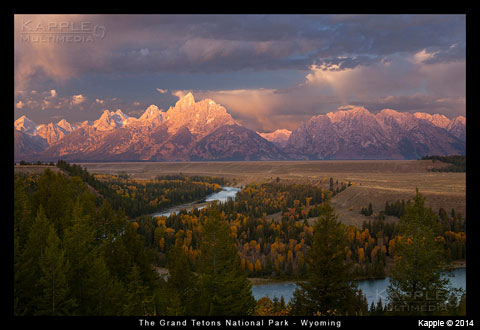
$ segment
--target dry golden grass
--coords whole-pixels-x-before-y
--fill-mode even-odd
[[[353,185],[332,199],[340,220],[348,224],[360,225],[367,218],[359,213],[362,206],[367,207],[371,201],[374,211],[383,210],[386,201],[393,202],[399,199],[409,200],[414,197],[416,187],[426,198],[426,204],[437,211],[439,207],[444,207],[448,211],[452,208],[465,214],[466,184],[466,177],[465,173],[428,172],[428,168],[445,166],[445,164],[428,160],[359,160],[357,161],[312,161],[212,162],[140,162],[108,163],[82,163],[91,173],[108,173],[115,174],[123,172],[140,179],[152,178],[158,175],[182,173],[188,175],[200,175],[224,177],[230,180],[236,180],[237,186],[243,185],[251,182],[258,182],[274,180],[278,177],[283,182],[309,183],[318,184],[322,181],[331,178],[347,183],[350,181]]]

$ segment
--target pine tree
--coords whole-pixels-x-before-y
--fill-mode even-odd
[[[405,213],[400,220],[399,226],[402,239],[395,243],[395,265],[387,292],[390,303],[390,309],[394,314],[411,315],[439,314],[441,308],[446,302],[449,291],[448,286],[449,280],[441,276],[444,262],[443,255],[443,250],[439,242],[435,240],[438,223],[435,215],[431,209],[427,209],[424,205],[424,197],[420,195],[417,188],[416,196],[413,205],[407,205]]]
[[[369,203],[367,213],[368,217],[369,216],[373,214],[373,208],[371,203]]]
[[[115,315],[122,315],[122,308],[127,298],[125,290],[123,286],[110,272],[103,257],[98,253],[92,251],[91,256],[92,259],[84,281],[85,288],[83,298],[84,303],[83,310],[85,310],[84,315],[106,316]]]
[[[54,227],[60,237],[62,237],[64,229],[69,226],[71,211],[73,208],[73,203],[71,186],[67,181],[65,176],[61,173],[54,174],[50,169],[46,169],[38,181],[38,188],[33,196],[34,206],[42,205],[46,215]]]
[[[384,277],[385,275],[385,268],[384,270],[385,262],[385,256],[381,248],[376,252],[376,253],[372,261],[373,265],[373,275],[377,277]]]
[[[149,289],[143,282],[140,276],[140,271],[136,264],[132,268],[127,281],[127,292],[126,299],[124,307],[124,314],[131,316],[151,316],[155,314],[154,297]]]
[[[195,314],[197,305],[196,296],[197,279],[191,270],[188,258],[185,254],[180,244],[176,244],[169,256],[168,268],[169,270],[169,275],[167,283],[167,290],[168,304],[167,311],[168,315],[172,315],[176,316],[183,315],[190,315]]]
[[[179,316],[190,315],[186,312],[186,308],[185,306],[182,302],[182,298],[181,298],[179,293],[177,292],[169,292],[168,301],[168,303],[166,309],[166,315],[169,316]]]
[[[14,231],[17,236],[18,240],[19,248],[23,248],[27,239],[29,231],[31,227],[33,221],[30,217],[30,211],[29,202],[25,187],[25,183],[15,172],[14,177]]]
[[[65,252],[60,245],[60,240],[52,227],[48,236],[44,253],[40,256],[39,264],[41,271],[41,275],[39,279],[39,285],[44,293],[40,296],[35,298],[36,306],[35,315],[48,315],[52,316],[63,315],[70,315],[73,310],[76,306],[75,300],[71,296],[69,287],[67,281],[67,273],[69,268],[69,264],[65,257]]]
[[[77,201],[72,212],[72,226],[65,229],[64,239],[65,255],[71,265],[68,276],[72,292],[79,306],[79,313],[83,315],[89,306],[85,300],[85,291],[87,287],[85,282],[87,275],[91,268],[94,256],[91,255],[94,245],[95,233],[88,223],[88,217],[81,216],[81,203]]]
[[[466,293],[463,293],[460,299],[458,310],[457,314],[461,316],[465,316],[466,314]]]
[[[17,309],[16,313],[31,315],[34,309],[33,298],[41,295],[42,291],[37,284],[38,279],[41,275],[41,271],[39,265],[40,258],[45,251],[47,239],[52,227],[44,212],[42,205],[40,205],[37,212],[35,219],[22,252],[19,252],[18,262],[15,263],[15,296],[17,299]]]
[[[307,257],[307,281],[299,282],[293,298],[293,314],[298,315],[312,315],[316,314],[327,315],[338,314],[342,315],[359,313],[357,301],[358,301],[356,286],[353,281],[350,263],[346,263],[346,248],[348,244],[344,227],[337,219],[332,206],[328,202],[323,206],[322,215],[315,221],[313,241]]]
[[[228,315],[232,316],[243,315],[247,315],[253,313],[255,305],[255,300],[252,295],[251,287],[246,274],[242,269],[240,260],[235,243],[231,235],[229,225],[220,215],[217,208],[213,206],[210,210],[205,220],[203,234],[200,265],[199,269],[200,277],[200,293],[202,304],[199,314],[204,315]]]
[[[376,315],[383,315],[384,308],[383,303],[380,297],[378,301],[375,309]]]

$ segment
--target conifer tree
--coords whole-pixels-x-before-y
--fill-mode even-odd
[[[379,301],[378,299],[376,307],[375,309],[376,315],[383,315],[384,308],[383,303],[381,298],[379,298]]]
[[[92,252],[90,266],[84,280],[85,289],[83,299],[85,306],[82,308],[85,310],[84,315],[109,316],[118,315],[122,315],[122,308],[127,298],[125,290],[123,286],[110,272],[102,255],[96,252]]]
[[[85,295],[86,285],[85,281],[88,273],[91,269],[94,256],[91,255],[94,245],[95,233],[88,223],[88,217],[81,216],[81,206],[78,200],[74,206],[72,213],[72,225],[65,230],[64,239],[65,255],[71,265],[68,276],[72,292],[79,306],[79,313],[84,314],[88,305],[85,300]]]
[[[417,190],[416,196],[413,205],[407,205],[405,213],[400,220],[399,226],[402,239],[396,242],[395,249],[395,264],[389,286],[387,289],[389,301],[389,308],[392,313],[403,315],[413,315],[438,314],[443,312],[450,289],[448,288],[449,280],[441,276],[444,262],[442,246],[435,239],[438,228],[438,222],[432,210],[424,206],[424,198]]]
[[[167,283],[167,295],[168,299],[167,310],[168,315],[172,315],[176,316],[183,315],[195,315],[197,304],[196,297],[197,279],[191,270],[188,258],[185,254],[180,243],[176,241],[176,244],[169,256],[168,268],[169,270],[169,275]]]
[[[32,314],[35,307],[33,303],[33,297],[41,296],[42,292],[38,285],[38,279],[41,275],[41,271],[39,265],[39,260],[45,250],[48,236],[52,227],[44,212],[42,205],[40,205],[37,212],[36,217],[29,232],[28,237],[23,250],[19,252],[18,262],[16,262],[15,281],[15,293],[17,300],[17,306],[21,306],[21,309],[15,312],[22,314]]]
[[[344,225],[339,223],[332,207],[328,202],[323,206],[322,215],[315,221],[313,242],[307,256],[307,280],[299,283],[294,295],[292,312],[296,315],[350,315],[359,313],[357,291],[356,286],[353,281],[350,263],[346,263],[346,248],[348,244],[345,232]]]
[[[41,273],[38,283],[43,292],[42,295],[35,298],[36,306],[34,313],[36,315],[48,315],[52,316],[63,315],[70,315],[76,306],[75,300],[71,296],[70,290],[67,281],[67,276],[69,264],[65,257],[65,251],[61,248],[59,239],[53,228],[50,228],[44,252],[41,256],[39,262]]]
[[[14,177],[14,229],[16,236],[18,239],[19,248],[23,248],[28,236],[29,231],[33,222],[30,217],[30,212],[29,201],[25,189],[25,183],[15,172]]]
[[[125,303],[124,308],[124,314],[132,316],[151,316],[155,314],[154,296],[149,289],[143,282],[140,275],[140,271],[136,264],[132,266],[127,282],[127,291]]]
[[[38,188],[33,197],[35,207],[41,204],[43,207],[46,215],[54,227],[61,239],[64,229],[69,226],[69,222],[71,219],[71,211],[73,208],[73,203],[71,187],[64,175],[61,173],[54,174],[50,169],[46,169],[38,181]]]
[[[200,274],[200,285],[202,306],[199,312],[202,315],[227,315],[232,316],[253,314],[255,305],[255,300],[252,295],[251,287],[246,274],[241,267],[241,262],[232,236],[231,236],[229,224],[220,215],[217,208],[213,207],[209,211],[205,220],[201,250],[201,257],[199,270]]]

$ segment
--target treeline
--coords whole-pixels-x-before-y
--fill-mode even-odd
[[[237,193],[235,203],[228,203],[224,204],[222,209],[224,212],[233,214],[240,213],[256,218],[281,212],[284,220],[305,220],[309,218],[316,217],[320,214],[319,205],[325,200],[334,196],[347,188],[347,184],[337,181],[334,185],[332,177],[330,180],[329,190],[319,185],[307,184],[297,184],[273,182],[258,184],[248,184],[241,191]]]
[[[124,208],[131,217],[135,217],[141,215],[163,210],[173,206],[195,201],[200,200],[213,193],[221,190],[220,184],[201,181],[195,181],[187,176],[163,179],[161,176],[153,180],[137,180],[120,176],[107,174],[96,174],[95,179],[109,187],[109,193],[105,197],[114,200],[113,207]],[[203,180],[200,176],[196,180]],[[111,193],[115,193],[114,197]]]
[[[450,164],[450,165],[445,167],[439,168],[432,168],[428,171],[435,172],[466,172],[466,156],[460,155],[452,155],[450,156],[424,156],[420,159],[424,160],[428,160],[439,161]]]
[[[384,208],[377,213],[373,211],[372,203],[369,203],[368,208],[362,207],[360,213],[366,216],[373,216],[378,219],[385,219],[385,216],[394,216],[398,218],[402,217],[405,213],[406,207],[412,202],[409,200],[405,201],[404,199],[393,202],[386,201]],[[445,231],[450,230],[459,232],[460,231],[465,231],[465,226],[466,222],[461,213],[455,211],[454,207],[448,213],[442,206],[438,210],[439,222],[441,222],[443,227]]]
[[[439,212],[435,214],[431,208],[427,209],[434,214],[433,230],[437,240],[442,242],[444,250],[444,254],[447,262],[458,260],[465,259],[466,255],[466,222],[461,213],[456,213],[454,208],[449,214],[444,208],[439,208]],[[385,210],[380,212],[373,220],[364,221],[362,225],[363,230],[367,229],[376,237],[379,233],[383,236],[387,251],[387,256],[394,256],[395,243],[402,238],[398,233],[398,229],[394,222],[386,223],[384,215],[392,215],[403,218],[407,209],[413,205],[411,201],[398,200],[393,203],[386,202]]]
[[[19,165],[41,165],[54,166],[56,165],[52,162],[45,162],[45,163],[40,161],[34,162],[27,162],[23,160],[22,159],[19,163]],[[17,165],[15,162],[14,165]]]
[[[405,200],[398,200],[394,202],[390,202],[386,201],[385,205],[384,210],[379,211],[378,213],[374,213],[373,207],[371,201],[367,208],[363,207],[361,208],[360,213],[365,216],[372,216],[372,215],[376,218],[383,219],[387,216],[394,216],[400,218],[405,213],[405,209],[407,205],[410,201],[405,202]]]
[[[180,174],[174,175],[158,175],[156,178],[157,181],[168,180],[186,181],[197,182],[201,182],[213,184],[224,185],[228,185],[229,181],[222,177],[197,176],[188,176],[181,173]]]
[[[204,198],[208,195],[221,190],[220,185],[228,183],[222,178],[214,178],[197,176],[191,177],[185,175],[165,176],[159,176],[153,180],[137,180],[130,178],[127,174],[111,175],[104,174],[92,175],[85,169],[79,165],[75,164],[69,164],[63,160],[59,160],[56,166],[73,176],[78,176],[85,182],[92,187],[104,198],[110,203],[115,210],[119,210],[123,209],[129,218],[134,218],[145,214],[149,214],[166,209],[173,206],[198,200]]]

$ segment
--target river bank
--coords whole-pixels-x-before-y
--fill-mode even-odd
[[[152,217],[155,217],[168,216],[173,213],[177,213],[182,210],[186,209],[187,210],[192,210],[196,208],[200,209],[205,207],[210,203],[203,201],[206,199],[204,198],[200,200],[172,207],[166,210],[165,210],[151,214]]]
[[[305,278],[294,277],[282,278],[260,277],[249,277],[248,279],[252,285],[263,285],[283,283],[299,282],[300,281],[305,280]],[[353,281],[359,281],[380,280],[385,279],[391,277],[392,273],[390,268],[389,271],[385,271],[385,276],[356,276]],[[458,269],[462,268],[466,268],[466,260],[454,260],[444,268],[445,271]]]

